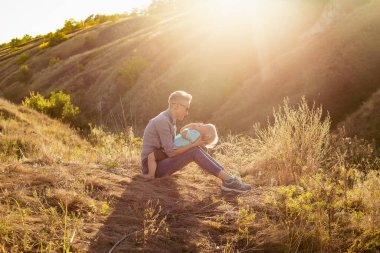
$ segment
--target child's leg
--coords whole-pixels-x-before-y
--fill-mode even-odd
[[[153,152],[148,155],[148,177],[151,178],[155,178],[155,174],[157,166],[156,159],[154,153],[155,152]]]

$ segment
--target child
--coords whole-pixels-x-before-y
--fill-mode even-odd
[[[195,142],[198,138],[202,138],[206,143],[205,148],[213,148],[218,141],[218,136],[216,128],[213,124],[191,123],[181,128],[180,133],[175,138],[174,143],[176,147],[183,147]],[[148,168],[149,170],[146,176],[148,178],[155,178],[155,173],[157,166],[157,162],[167,158],[167,156],[162,150],[158,150],[153,152],[148,155]]]

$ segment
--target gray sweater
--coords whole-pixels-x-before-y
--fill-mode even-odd
[[[175,121],[171,117],[169,109],[167,109],[159,114],[154,118],[150,120],[144,131],[143,138],[143,142],[141,156],[142,161],[148,157],[148,155],[158,149],[163,148],[165,153],[168,154],[172,152],[175,148],[174,141],[176,134],[176,125]]]

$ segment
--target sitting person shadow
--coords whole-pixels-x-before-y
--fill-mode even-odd
[[[113,209],[96,235],[87,252],[98,253],[114,252],[196,252],[196,245],[191,238],[191,231],[185,228],[196,228],[198,221],[187,213],[195,203],[186,202],[182,199],[178,191],[178,185],[176,181],[177,175],[152,180],[148,180],[140,175],[135,175],[125,187],[125,191],[119,199]]]

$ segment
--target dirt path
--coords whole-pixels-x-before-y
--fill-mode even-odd
[[[80,213],[80,221],[71,248],[73,252],[107,253],[125,234],[130,235],[112,252],[222,252],[229,240],[239,234],[237,220],[244,220],[246,215],[255,212],[255,220],[247,225],[252,233],[257,233],[261,228],[262,213],[266,212],[264,197],[269,188],[257,188],[251,176],[244,179],[254,188],[250,193],[237,195],[221,193],[219,179],[207,174],[193,164],[167,178],[150,180],[143,179],[137,164],[128,168],[108,169],[95,165],[64,164],[60,165],[10,164],[0,166],[0,179],[3,198],[10,198],[18,201],[21,206],[34,211],[24,218],[27,225],[18,232],[35,236],[44,231],[53,231],[61,227],[62,216],[57,216],[56,225],[50,229],[43,221],[53,218],[40,210],[56,206],[59,213],[61,203],[66,203],[69,213]],[[99,211],[105,202],[109,202],[109,211],[105,214]],[[70,227],[67,233],[71,236],[74,227]],[[63,239],[60,234],[57,239]],[[245,240],[237,238],[241,240],[245,245]]]
[[[220,182],[215,178],[204,173],[194,166],[169,177],[163,179],[147,180],[141,177],[138,171],[129,177],[120,177],[117,185],[111,189],[115,198],[113,202],[114,207],[110,215],[94,224],[87,224],[84,230],[87,234],[89,241],[84,240],[74,248],[79,249],[83,247],[87,248],[86,251],[95,253],[109,252],[113,245],[126,235],[130,235],[112,252],[210,252],[221,251],[223,247],[223,237],[231,229],[228,224],[220,226],[215,223],[215,217],[221,217],[229,212],[234,214],[238,209],[238,199],[262,209],[262,190],[255,189],[251,193],[242,195],[228,194],[223,194],[219,188]]]

